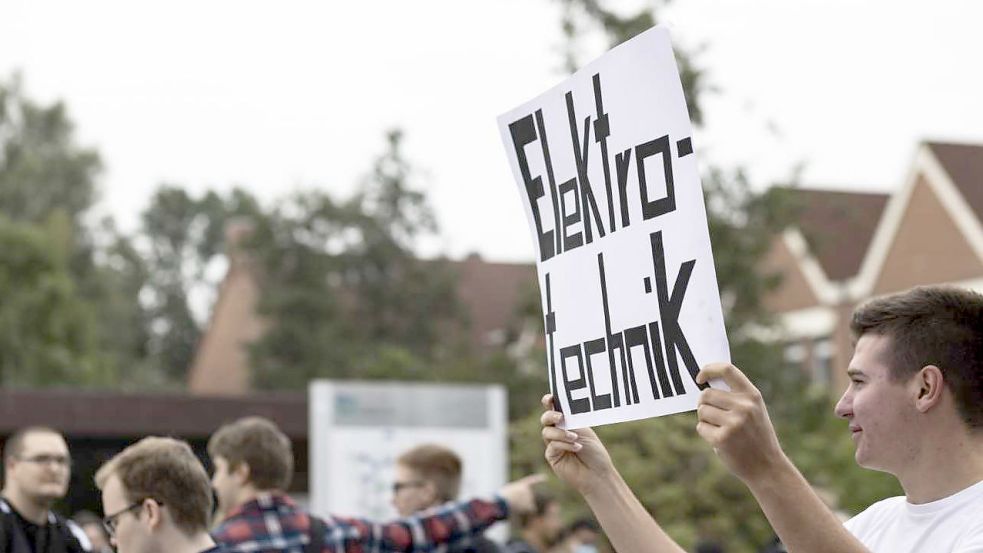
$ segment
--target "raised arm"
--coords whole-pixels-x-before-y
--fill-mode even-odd
[[[329,525],[334,524],[349,530],[328,532],[325,542],[330,551],[340,552],[374,550],[385,552],[433,552],[437,545],[446,544],[452,546],[466,542],[496,522],[507,518],[510,512],[527,512],[534,508],[532,487],[546,479],[543,475],[532,475],[509,483],[502,487],[493,500],[474,499],[463,502],[454,502],[387,523],[379,523],[363,519],[337,518],[328,521]],[[342,542],[330,543],[332,538]]]
[[[551,409],[552,397],[546,394],[542,400],[545,411],[541,418],[543,427],[542,434],[546,447],[546,459],[555,473],[563,480],[582,494],[616,550],[620,552],[685,553],[683,549],[670,538],[643,507],[616,469],[605,447],[592,429],[588,428],[567,431],[555,426],[562,420],[562,414]]]
[[[730,391],[708,388],[702,392],[697,409],[698,418],[697,431],[710,444],[729,469],[747,485],[788,551],[798,553],[857,553],[870,551],[845,529],[843,525],[822,501],[781,448],[760,392],[741,371],[732,364],[709,364],[696,376],[699,384],[719,377],[730,387]]]

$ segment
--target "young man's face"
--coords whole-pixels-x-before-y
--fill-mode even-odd
[[[408,516],[432,506],[437,500],[434,484],[424,479],[417,471],[398,463],[395,468],[395,477],[393,485],[393,492],[392,503],[400,516]]]
[[[70,474],[70,459],[68,447],[64,439],[58,434],[50,432],[33,432],[24,436],[21,451],[15,456],[8,459],[6,466],[6,477],[10,486],[15,486],[21,494],[40,504],[50,504],[66,495]]]
[[[562,529],[562,522],[560,514],[560,505],[558,501],[550,501],[542,515],[536,518],[534,522],[535,530],[545,542],[550,543],[556,540]]]
[[[228,460],[221,456],[217,456],[212,459],[214,467],[214,471],[211,482],[212,486],[215,491],[218,502],[218,508],[219,516],[227,515],[231,510],[237,506],[239,494],[242,486],[240,480],[236,474],[232,471]]]
[[[859,338],[847,372],[852,381],[835,408],[836,415],[847,419],[856,448],[855,457],[858,464],[862,467],[884,471],[897,475],[914,457],[917,452],[909,436],[918,431],[915,424],[917,413],[913,403],[913,396],[917,391],[911,389],[911,382],[896,382],[890,378],[890,359],[891,337],[882,335],[866,334]]]
[[[102,502],[104,514],[111,519],[110,523],[113,529],[110,541],[118,553],[149,553],[157,550],[148,526],[145,522],[145,513],[142,505],[135,506],[126,497],[122,483],[118,477],[114,475],[107,480],[102,492]]]

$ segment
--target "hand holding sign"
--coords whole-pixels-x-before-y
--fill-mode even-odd
[[[556,426],[563,418],[563,414],[553,409],[553,396],[548,394],[542,397],[542,406],[546,409],[541,417],[542,435],[546,447],[545,458],[554,472],[563,480],[584,495],[589,495],[593,486],[606,485],[606,479],[617,473],[608,452],[594,431],[588,427],[572,430],[565,430]]]
[[[748,484],[762,476],[767,476],[777,464],[782,462],[785,458],[760,392],[739,369],[728,363],[718,363],[705,366],[697,376],[697,382],[705,382],[721,377],[731,390],[707,389],[700,394],[697,410],[698,417],[697,432],[710,444],[732,472]]]

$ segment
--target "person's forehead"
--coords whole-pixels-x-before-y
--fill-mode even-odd
[[[44,453],[49,454],[68,454],[68,448],[63,436],[50,432],[32,432],[24,436],[22,444],[22,455],[27,456]]]
[[[395,473],[397,477],[404,477],[408,479],[419,479],[420,473],[412,468],[400,463],[395,464]]]
[[[888,354],[890,350],[891,340],[889,336],[878,334],[864,334],[858,340],[847,372],[858,371],[866,374],[877,373],[888,369],[887,363],[889,363],[891,358]]]
[[[125,506],[125,496],[121,480],[115,475],[111,475],[106,481],[101,493],[104,513],[108,515],[117,511]]]

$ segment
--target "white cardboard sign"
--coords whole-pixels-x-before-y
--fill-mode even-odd
[[[498,118],[500,131],[533,235],[546,328],[547,361],[552,392],[564,414],[564,427],[575,428],[652,417],[695,409],[699,390],[694,378],[700,367],[711,362],[729,362],[729,350],[721,309],[692,134],[681,83],[667,31],[658,26],[611,50],[554,88]]]

